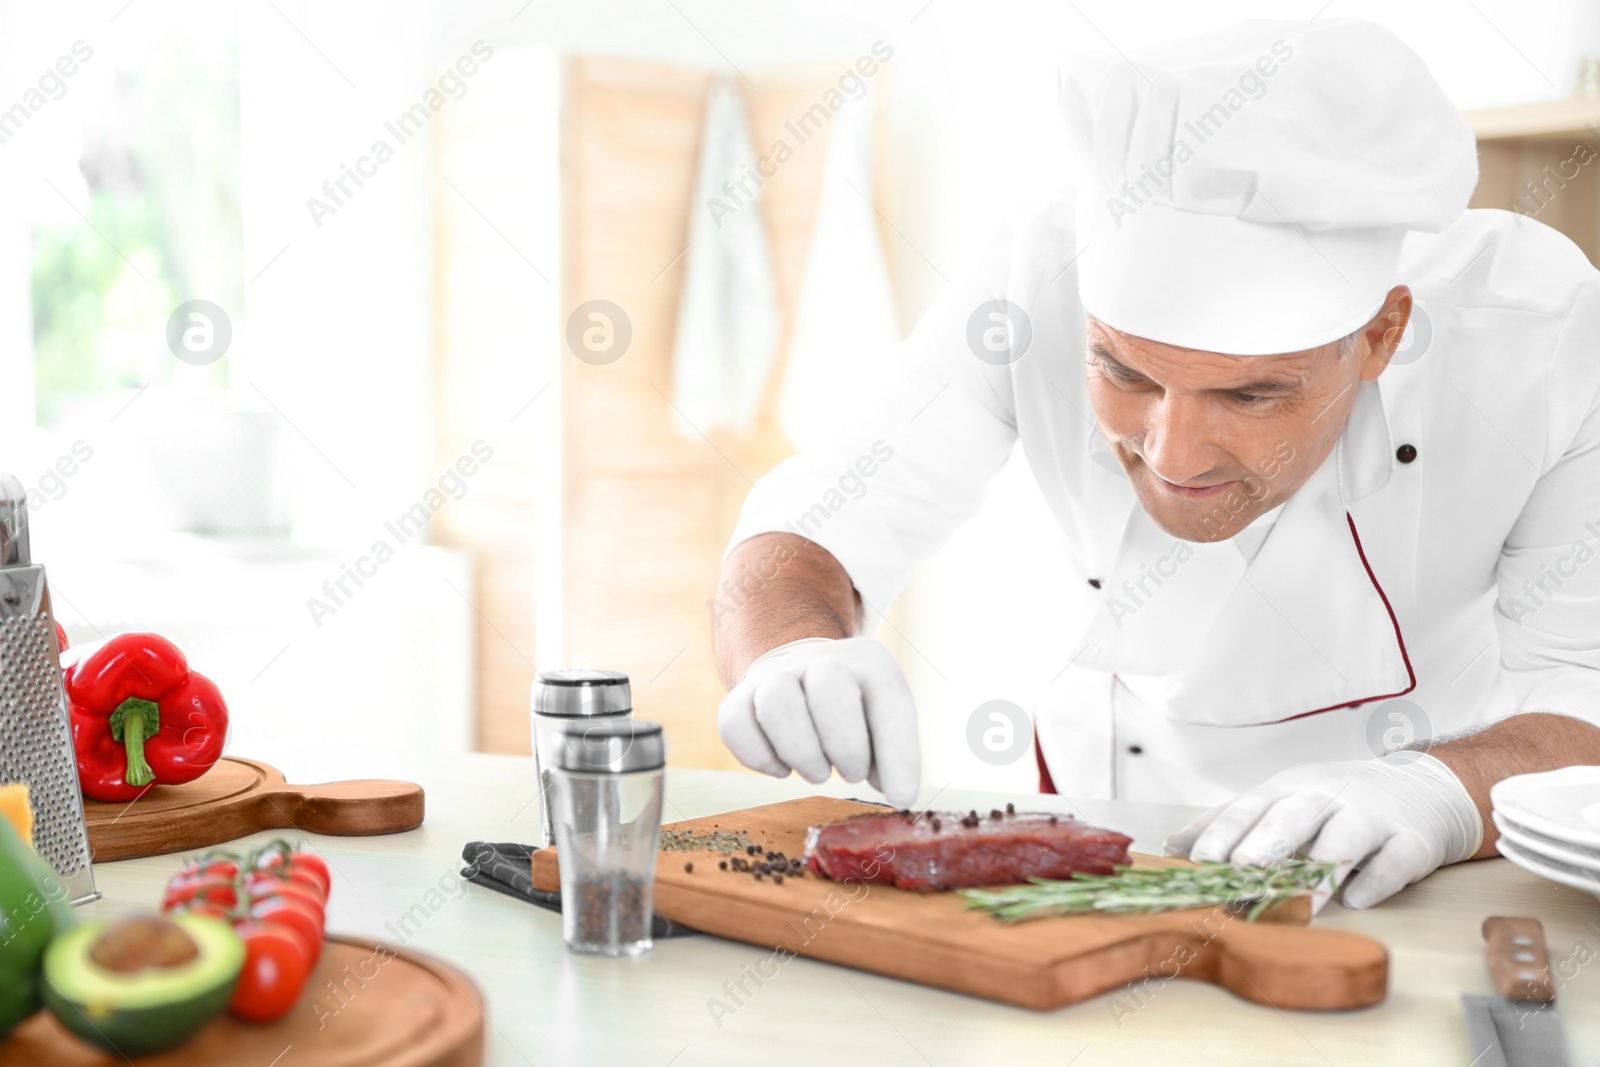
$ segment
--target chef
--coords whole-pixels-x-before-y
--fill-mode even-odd
[[[1065,539],[1089,626],[1033,715],[1044,788],[1069,794],[1214,806],[1167,845],[1196,859],[1261,864],[1298,848],[1360,869],[1344,883],[1345,904],[1369,907],[1442,865],[1496,852],[1488,789],[1502,777],[1600,760],[1600,273],[1565,236],[1519,213],[1465,207],[1478,179],[1473,132],[1416,55],[1387,30],[1367,21],[1247,22],[1143,53],[1073,64],[1061,97],[1079,168],[1074,189],[936,302],[901,348],[872,418],[831,451],[786,459],[751,490],[725,557],[716,656],[729,693],[718,711],[721,739],[746,766],[778,776],[866,778],[898,806],[911,806],[921,785],[915,709],[901,669],[872,634],[914,565],[978,510],[986,488],[1018,442]]]

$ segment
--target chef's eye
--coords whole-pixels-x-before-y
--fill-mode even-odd
[[[1120,364],[1101,361],[1099,365],[1102,371],[1119,382],[1130,383],[1145,381],[1144,376]]]

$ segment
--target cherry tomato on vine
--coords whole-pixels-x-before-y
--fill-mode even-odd
[[[325,898],[312,886],[299,882],[281,879],[274,875],[257,873],[246,878],[245,891],[247,898],[251,900],[280,895],[303,900],[313,906],[319,914],[325,914]]]
[[[163,897],[162,910],[169,910],[177,905],[194,900],[201,900],[225,909],[234,907],[239,903],[238,888],[232,880],[212,877],[173,884],[169,885]]]
[[[300,938],[292,929],[274,923],[252,922],[239,925],[236,930],[245,947],[245,960],[229,1005],[229,1011],[234,1017],[248,1022],[261,1023],[271,1022],[285,1015],[298,999],[310,974],[311,964]]]
[[[214,878],[233,880],[239,872],[239,865],[235,860],[225,857],[210,857],[197,860],[185,865],[169,882],[170,885],[186,881]]]
[[[301,899],[287,896],[273,895],[251,901],[248,910],[249,920],[282,926],[293,930],[301,939],[313,967],[320,956],[324,935],[324,921],[320,911]]]
[[[304,882],[315,886],[325,900],[331,891],[331,881],[326,863],[319,857],[307,852],[296,851],[285,854],[281,851],[272,851],[261,856],[256,863],[256,871],[273,873],[290,880]]]

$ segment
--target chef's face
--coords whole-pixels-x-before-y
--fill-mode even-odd
[[[1227,539],[1293,494],[1329,455],[1351,411],[1359,382],[1375,379],[1385,369],[1403,333],[1412,302],[1408,287],[1396,286],[1381,310],[1359,333],[1353,349],[1342,355],[1338,341],[1308,350],[1265,356],[1234,356],[1172,346],[1117,331],[1089,315],[1086,329],[1088,390],[1101,431],[1122,464],[1144,510],[1163,530],[1186,541],[1207,542]]]

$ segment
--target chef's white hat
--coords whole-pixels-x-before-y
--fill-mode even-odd
[[[1361,19],[1247,22],[1128,56],[1101,54],[1074,61],[1062,80],[1062,105],[1078,165],[1077,235],[1080,296],[1087,311],[1120,331],[1183,347],[1241,355],[1287,352],[1317,346],[1349,334],[1376,314],[1396,277],[1401,244],[1407,230],[1440,232],[1463,211],[1477,181],[1473,131],[1416,54],[1385,28]]]

